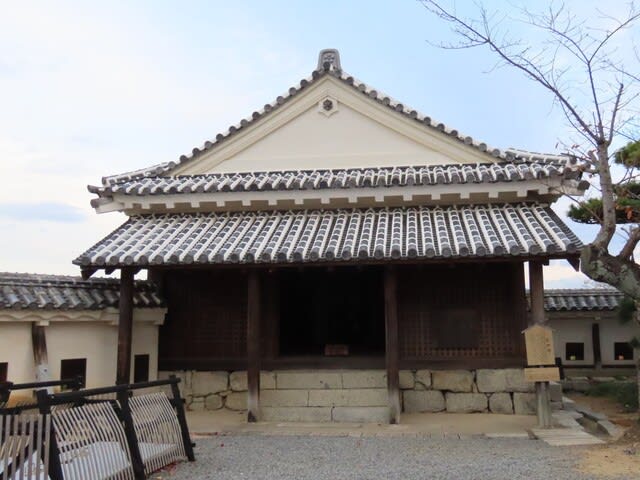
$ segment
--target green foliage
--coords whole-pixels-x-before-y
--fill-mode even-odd
[[[620,323],[625,324],[631,322],[634,318],[637,309],[635,301],[631,298],[625,296],[621,301],[617,309],[616,313]]]
[[[600,397],[608,397],[613,399],[618,403],[623,406],[626,411],[633,412],[638,410],[638,387],[636,382],[605,382],[593,385],[586,393],[586,395]]]
[[[630,142],[624,147],[619,150],[615,153],[615,163],[623,165],[630,168],[635,168],[640,167],[640,140],[635,142]]]
[[[570,218],[579,223],[592,224],[599,224],[602,217],[603,208],[601,199],[592,198],[580,203],[571,205],[567,214]]]

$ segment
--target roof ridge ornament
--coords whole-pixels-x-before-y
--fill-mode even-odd
[[[319,54],[318,61],[317,70],[327,70],[331,69],[336,70],[341,70],[340,57],[339,51],[336,49],[322,49]]]

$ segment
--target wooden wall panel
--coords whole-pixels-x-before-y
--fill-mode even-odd
[[[168,310],[166,321],[160,330],[160,368],[196,368],[208,368],[212,360],[221,360],[236,359],[246,363],[247,278],[245,273],[227,270],[222,272],[192,271],[169,271],[164,277],[164,293],[167,300]]]
[[[403,360],[435,360],[450,361],[467,358],[488,359],[522,358],[523,351],[520,331],[526,327],[526,306],[525,302],[522,264],[506,264],[497,264],[407,267],[399,269],[399,297],[400,355]],[[470,318],[466,328],[474,329],[478,337],[476,342],[469,342],[467,330],[460,333],[460,348],[443,348],[438,343],[439,333],[438,326],[447,321],[447,310],[463,329],[465,322],[459,320],[460,312],[465,310],[477,312],[476,319]]]

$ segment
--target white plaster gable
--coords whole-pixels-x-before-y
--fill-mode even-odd
[[[435,129],[424,125],[374,100],[331,76],[328,76],[304,91],[268,116],[204,155],[172,171],[170,175],[279,170],[318,169],[412,165],[433,165],[492,162],[491,156]],[[330,110],[323,108],[325,100],[333,102]]]

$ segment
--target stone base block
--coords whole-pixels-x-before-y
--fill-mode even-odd
[[[409,391],[411,390],[403,392],[404,406],[404,411],[408,413],[429,412],[439,412],[445,410],[445,399],[443,394],[439,391],[426,390],[422,391]]]
[[[330,422],[332,419],[332,407],[261,407],[261,420],[275,422]]]
[[[309,405],[309,390],[265,390],[260,393],[260,405],[268,407],[305,407]],[[245,397],[248,394],[244,393]]]
[[[563,396],[562,385],[558,382],[550,382],[549,385],[550,400],[553,402],[562,402],[562,394]]]
[[[226,398],[225,404],[225,408],[232,410],[240,411],[247,410],[247,392],[231,392]]]
[[[337,422],[364,423],[389,423],[390,415],[388,407],[334,407],[332,411],[332,421]]]
[[[413,371],[407,370],[399,370],[399,389],[413,389],[415,386],[415,377]]]
[[[223,398],[217,394],[213,394],[206,397],[204,403],[206,410],[217,410],[223,408]]]
[[[415,375],[416,390],[421,390],[428,389],[431,387],[432,381],[431,375],[431,371],[427,370],[418,370]]]
[[[192,373],[192,391],[194,396],[204,395],[203,396],[224,391],[228,389],[228,380],[229,376],[227,372],[216,372],[197,371]]]
[[[519,393],[517,392],[513,394],[514,411],[516,415],[525,415],[536,414],[537,405],[535,393]]]
[[[388,393],[386,389],[376,388],[378,389],[359,389],[337,390],[309,390],[309,406],[340,406],[367,407],[388,406]]]
[[[342,389],[342,373],[333,371],[316,371],[282,371],[276,373],[276,389]]]
[[[231,391],[248,391],[247,375],[247,371],[234,371],[229,375]],[[275,373],[267,371],[260,371],[260,390],[272,390],[276,388]]]
[[[386,371],[382,370],[354,370],[352,371],[346,371],[342,373],[342,384],[343,388],[348,389],[356,388],[360,389],[365,388],[386,388],[387,384]]]
[[[489,393],[498,392],[530,392],[534,390],[534,384],[524,380],[524,370],[520,368],[511,368],[509,369],[479,369],[476,373],[476,381],[479,392],[485,392]]]
[[[487,396],[482,393],[454,393],[448,392],[446,395],[446,411],[452,413],[461,413],[484,412],[488,410],[488,405]]]
[[[441,390],[455,392],[471,392],[473,387],[474,380],[474,376],[471,371],[463,370],[452,370],[448,371],[433,371],[431,376],[432,384],[432,388],[435,390]]]
[[[504,414],[514,414],[512,399],[510,393],[493,393],[489,398],[489,409],[491,413]]]

